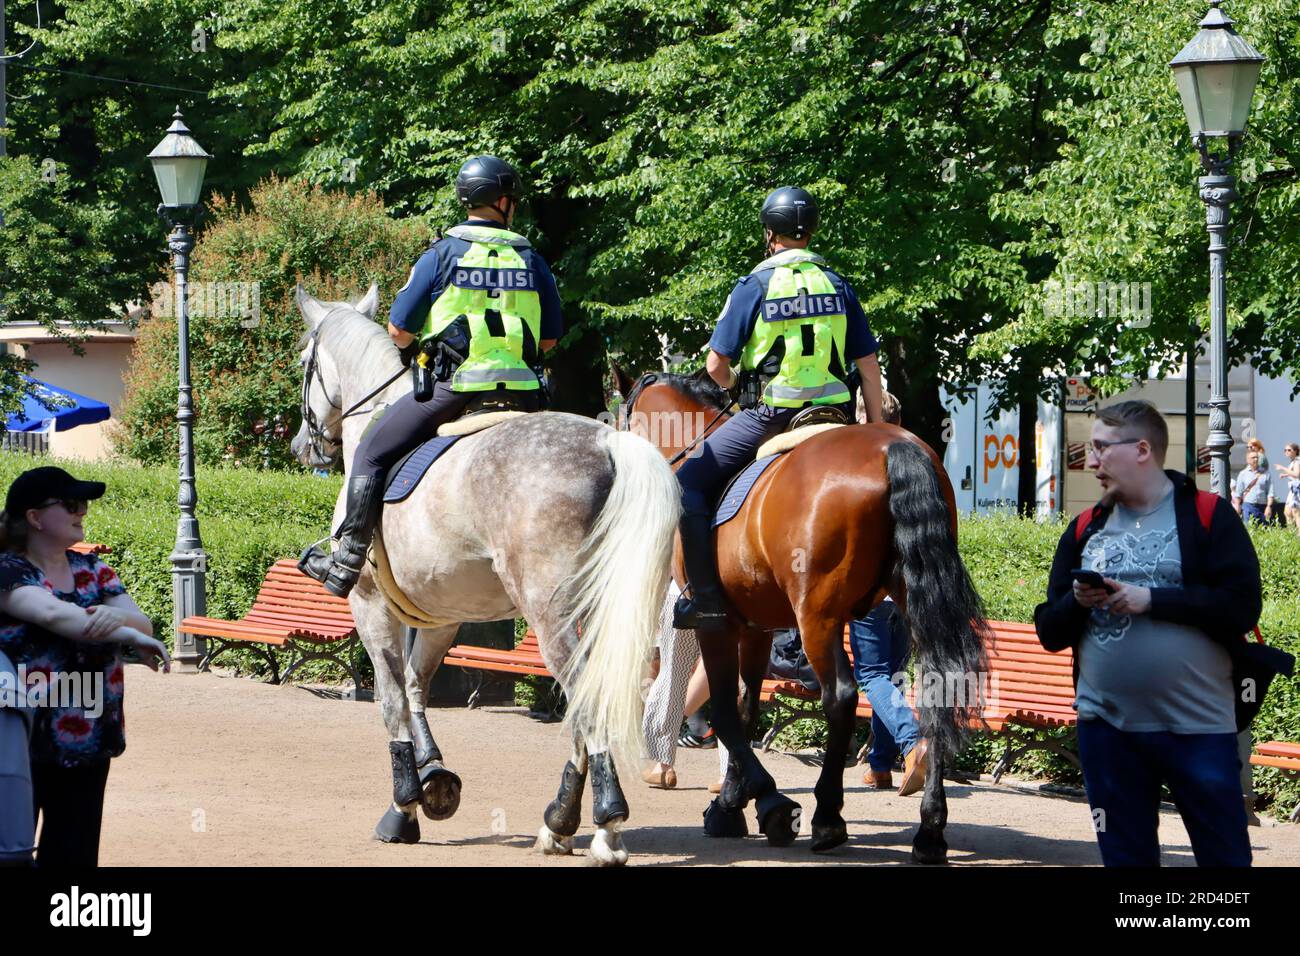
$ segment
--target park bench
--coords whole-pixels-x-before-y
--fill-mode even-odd
[[[355,689],[361,686],[354,656],[359,642],[355,623],[346,600],[329,593],[321,584],[303,574],[292,559],[282,559],[272,565],[248,613],[237,621],[200,616],[187,617],[181,623],[179,631],[208,639],[208,650],[199,663],[199,670],[208,670],[216,657],[225,651],[237,648],[251,649],[267,662],[271,670],[271,683],[278,684],[288,680],[303,663],[312,660],[329,660],[341,665],[352,677]],[[277,651],[289,651],[289,663],[282,675]]]
[[[504,680],[512,682],[519,676],[553,679],[541,656],[537,638],[533,629],[529,627],[520,643],[510,650],[469,645],[455,645],[449,649],[443,663],[473,671],[476,681],[467,702],[467,707],[476,708],[483,688],[492,680]],[[557,704],[558,684],[553,687],[550,695],[549,710],[553,715]]]
[[[1250,764],[1257,766],[1272,767],[1295,774],[1300,775],[1300,744],[1277,741],[1256,744],[1255,753],[1250,756]],[[1290,823],[1300,822],[1300,804],[1296,805],[1289,817]]]
[[[79,553],[100,555],[112,553],[112,548],[107,545],[96,543],[91,543],[82,541],[71,546],[70,550]]]
[[[1053,739],[1039,739],[1037,731],[1076,725],[1071,651],[1053,653],[1043,650],[1032,624],[989,620],[985,638],[989,672],[982,709],[971,728],[1004,738],[1006,745],[991,774],[995,783],[1026,753],[1037,748],[1054,752],[1078,767],[1078,758]],[[808,706],[820,702],[820,693],[811,692],[795,681],[765,680],[760,699],[774,708],[773,725],[762,741],[766,751],[780,731],[800,718],[824,719],[819,707]],[[864,697],[860,696],[856,712],[858,719],[871,719],[871,707]],[[844,644],[852,659],[847,626]],[[915,687],[909,691],[909,700],[915,702]]]

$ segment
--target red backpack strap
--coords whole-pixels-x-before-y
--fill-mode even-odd
[[[1257,643],[1264,643],[1260,629],[1258,625],[1256,625],[1253,630]]]
[[[1091,522],[1098,508],[1093,507],[1079,514],[1076,520],[1075,527],[1076,543],[1082,539],[1088,526]]]
[[[1198,517],[1203,528],[1208,532],[1210,528],[1212,517],[1219,497],[1210,491],[1198,490],[1196,504]]]

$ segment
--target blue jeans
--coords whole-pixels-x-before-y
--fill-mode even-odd
[[[1243,502],[1242,507],[1242,517],[1244,522],[1248,524],[1253,523],[1266,526],[1269,522],[1265,515],[1265,505]]]
[[[711,514],[728,480],[754,459],[759,446],[782,431],[799,409],[776,408],[761,404],[754,408],[743,410],[712,431],[704,441],[690,452],[676,473],[682,490],[683,509],[686,514]]]
[[[1251,852],[1240,777],[1241,765],[1235,733],[1186,734],[1120,731],[1101,717],[1078,721],[1079,755],[1104,866],[1160,866],[1158,830],[1161,783],[1167,784],[1188,832],[1194,856],[1199,866],[1250,866]]]
[[[902,671],[908,655],[909,637],[906,626],[892,601],[884,601],[863,618],[850,623],[850,637],[855,681],[872,707],[872,743],[866,759],[870,767],[877,772],[888,771],[899,754],[907,754],[920,737],[917,721],[900,688],[891,681],[892,676]]]

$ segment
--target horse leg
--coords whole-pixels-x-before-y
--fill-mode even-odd
[[[818,618],[808,619],[800,616],[800,631],[805,651],[822,688],[821,699],[828,726],[828,740],[821,773],[815,787],[816,805],[812,823],[812,848],[814,852],[825,852],[847,841],[847,827],[841,813],[844,801],[843,779],[848,747],[855,725],[858,694],[842,640],[843,622]]]
[[[426,711],[429,683],[459,631],[458,623],[437,628],[421,630],[405,628],[406,651],[405,689],[410,715],[410,729],[414,747],[414,756],[422,792],[421,807],[427,817],[436,821],[449,819],[459,807],[462,787],[460,777],[443,765],[443,756],[429,728]]]
[[[573,849],[573,836],[580,826],[581,814],[581,799],[588,771],[589,760],[586,745],[581,735],[575,732],[573,742],[573,756],[565,765],[557,797],[548,806],[544,814],[544,822],[539,832],[535,848],[547,855],[570,855]]]
[[[945,746],[942,735],[936,735],[929,745],[927,776],[921,804],[921,824],[913,841],[912,857],[915,862],[926,864],[946,863],[948,847],[944,835],[947,818],[946,794],[943,785]]]
[[[350,594],[349,603],[363,644],[372,662],[375,678],[375,692],[390,739],[389,750],[393,776],[393,800],[373,831],[382,842],[411,844],[420,842],[420,830],[417,813],[420,802],[418,782],[409,728],[410,718],[405,690],[405,653],[403,629],[376,588],[368,570]],[[413,794],[411,779],[415,782]]]
[[[793,842],[798,832],[799,805],[778,792],[772,777],[762,766],[750,745],[737,708],[737,689],[739,678],[739,626],[730,623],[722,631],[697,631],[703,655],[710,688],[714,729],[720,741],[727,747],[731,762],[722,791],[705,812],[705,834],[712,836],[744,836],[743,809],[750,799],[755,799],[761,832],[765,834],[772,845],[785,846]]]
[[[920,807],[921,821],[912,845],[912,858],[914,862],[925,864],[940,864],[946,862],[948,846],[944,837],[947,818],[946,794],[943,781],[945,752],[943,734],[934,734],[928,738],[928,746],[926,780]],[[908,604],[905,584],[900,579],[893,582],[890,592],[900,614],[906,618]]]

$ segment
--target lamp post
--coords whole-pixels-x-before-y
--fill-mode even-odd
[[[170,557],[173,577],[174,660],[182,670],[195,670],[203,655],[203,642],[178,630],[183,618],[206,613],[205,578],[207,556],[202,547],[195,510],[196,502],[192,425],[194,416],[190,372],[187,278],[190,254],[194,245],[193,228],[200,214],[199,198],[207,162],[211,158],[191,136],[178,107],[165,137],[149,155],[163,200],[157,212],[171,228],[168,245],[176,275],[176,288],[179,375],[178,380],[178,414],[180,457],[178,502],[179,514],[176,542]]]
[[[1206,204],[1210,254],[1211,386],[1208,447],[1211,455],[1211,485],[1213,492],[1224,498],[1230,498],[1229,451],[1232,445],[1227,387],[1228,368],[1224,277],[1230,205],[1237,197],[1231,166],[1244,135],[1254,89],[1265,58],[1232,28],[1233,21],[1220,9],[1221,0],[1211,0],[1211,8],[1200,22],[1200,31],[1170,63],[1192,135],[1207,174],[1199,178],[1200,198]],[[1210,151],[1210,140],[1226,139],[1227,155]]]

